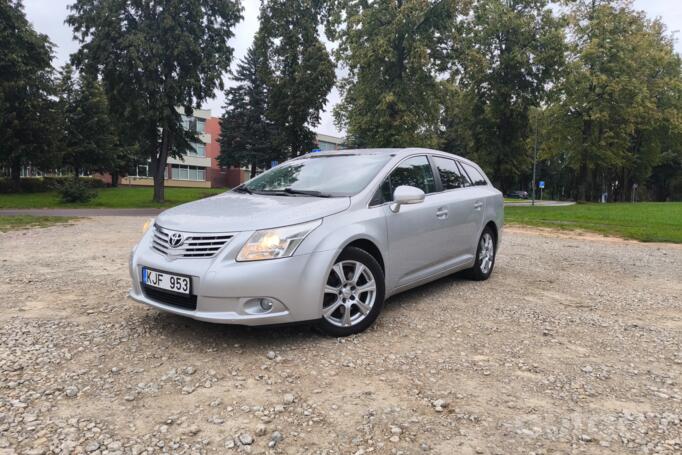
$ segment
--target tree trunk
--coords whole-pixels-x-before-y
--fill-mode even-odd
[[[250,174],[250,178],[254,178],[256,176],[257,170],[256,166],[253,162],[251,165]]]
[[[118,187],[119,179],[119,172],[116,170],[111,172],[111,185],[113,188],[117,188]]]
[[[10,168],[10,174],[12,181],[14,185],[18,189],[21,183],[21,164],[19,160],[11,161]]]
[[[578,191],[577,198],[579,202],[585,202],[587,195],[587,188],[589,175],[588,174],[588,149],[592,132],[592,125],[590,121],[584,121],[582,135],[582,142],[578,180]]]
[[[165,203],[165,175],[168,155],[171,147],[170,133],[167,127],[162,128],[162,139],[158,156],[155,156],[152,162],[154,170],[154,188],[153,201],[160,204]]]

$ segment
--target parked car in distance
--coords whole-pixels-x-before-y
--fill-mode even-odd
[[[529,195],[527,191],[512,191],[505,197],[512,199],[528,199]]]
[[[329,151],[308,154],[284,163],[256,177],[229,192],[169,209],[153,220],[130,256],[131,298],[158,309],[203,321],[245,325],[265,325],[313,320],[328,335],[345,336],[365,330],[376,320],[387,297],[464,269],[475,280],[486,280],[492,273],[503,227],[503,195],[495,189],[478,165],[466,159],[434,150],[412,148]]]

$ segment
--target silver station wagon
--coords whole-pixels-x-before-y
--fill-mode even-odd
[[[345,336],[365,330],[376,320],[387,297],[464,269],[473,280],[487,280],[493,270],[503,227],[503,197],[476,164],[464,158],[434,150],[409,148],[353,150],[310,153],[282,164],[225,193],[169,209],[146,224],[145,234],[130,256],[131,299],[161,310],[208,322],[245,325],[265,325],[307,321],[315,322],[327,335]]]

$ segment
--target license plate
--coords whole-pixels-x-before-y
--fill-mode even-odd
[[[154,270],[144,267],[142,270],[142,282],[147,286],[183,295],[189,295],[191,292],[191,284],[190,277],[181,275],[171,274],[171,273]]]

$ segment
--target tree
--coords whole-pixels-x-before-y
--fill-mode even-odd
[[[0,163],[9,168],[11,177],[18,187],[22,166],[30,163],[47,168],[52,167],[55,163],[54,153],[57,148],[57,119],[52,98],[54,92],[52,58],[52,44],[46,35],[37,33],[26,19],[21,0],[0,0],[0,73]]]
[[[110,119],[107,101],[103,90],[98,80],[87,73],[81,73],[77,80],[74,76],[72,67],[68,64],[63,68],[59,87],[60,99],[59,103],[63,121],[63,142],[64,152],[62,158],[62,164],[73,171],[76,181],[82,172],[90,172],[111,167],[116,158],[116,140],[112,123]]]
[[[164,181],[168,156],[177,157],[189,149],[196,138],[196,133],[184,131],[176,106],[182,106],[188,115],[205,100],[211,97],[217,88],[223,89],[222,76],[229,68],[234,53],[228,42],[234,36],[233,27],[242,18],[240,0],[114,0],[103,2],[88,0],[76,0],[67,19],[82,46],[72,58],[79,69],[94,74],[101,74],[112,112],[129,131],[137,134],[136,141],[150,159],[154,180],[154,202],[164,202]]]
[[[530,110],[548,100],[548,87],[553,83],[563,67],[565,47],[562,23],[552,12],[546,0],[480,0],[475,2],[470,16],[464,21],[454,54],[455,62],[450,81],[458,85],[463,93],[460,98],[467,102],[459,107],[465,110],[458,115],[462,120],[456,124],[458,130],[450,136],[462,131],[471,136],[471,142],[466,153],[488,170],[497,186],[506,191],[531,169],[532,160],[528,140],[533,134],[529,120]]]
[[[269,79],[269,116],[276,124],[280,137],[280,143],[289,156],[295,156],[312,151],[315,137],[311,128],[319,124],[321,111],[326,103],[327,96],[334,84],[335,78],[334,66],[327,50],[318,35],[324,4],[323,0],[264,0],[260,12],[262,38],[267,49],[271,73]]]
[[[654,166],[662,162],[662,157],[679,155],[680,113],[682,95],[680,58],[674,51],[672,39],[665,34],[665,27],[657,20],[648,20],[643,12],[634,11],[628,1],[581,1],[573,3],[568,15],[572,57],[563,78],[557,87],[561,94],[560,101],[548,109],[549,138],[552,144],[552,150],[548,157],[562,160],[575,174],[572,196],[579,200],[593,200],[604,191],[617,199],[626,200],[634,183],[641,185],[646,182]]]
[[[382,147],[436,146],[438,142],[438,124],[443,92],[437,77],[447,65],[445,49],[450,42],[458,15],[464,13],[463,2],[455,0],[379,0],[372,2],[353,0],[337,0],[329,13],[330,35],[338,41],[337,59],[347,67],[348,75],[339,83],[342,100],[335,110],[335,118],[338,125],[347,130],[350,142],[359,146]]]
[[[232,79],[236,82],[235,86],[228,88],[225,93],[225,110],[221,120],[220,153],[218,160],[222,166],[241,166],[249,165],[251,169],[251,178],[255,176],[258,167],[266,167],[273,160],[284,159],[283,150],[278,143],[278,132],[275,124],[270,118],[268,98],[270,94],[268,83],[271,77],[267,54],[262,38],[258,33],[246,55],[239,63]]]

